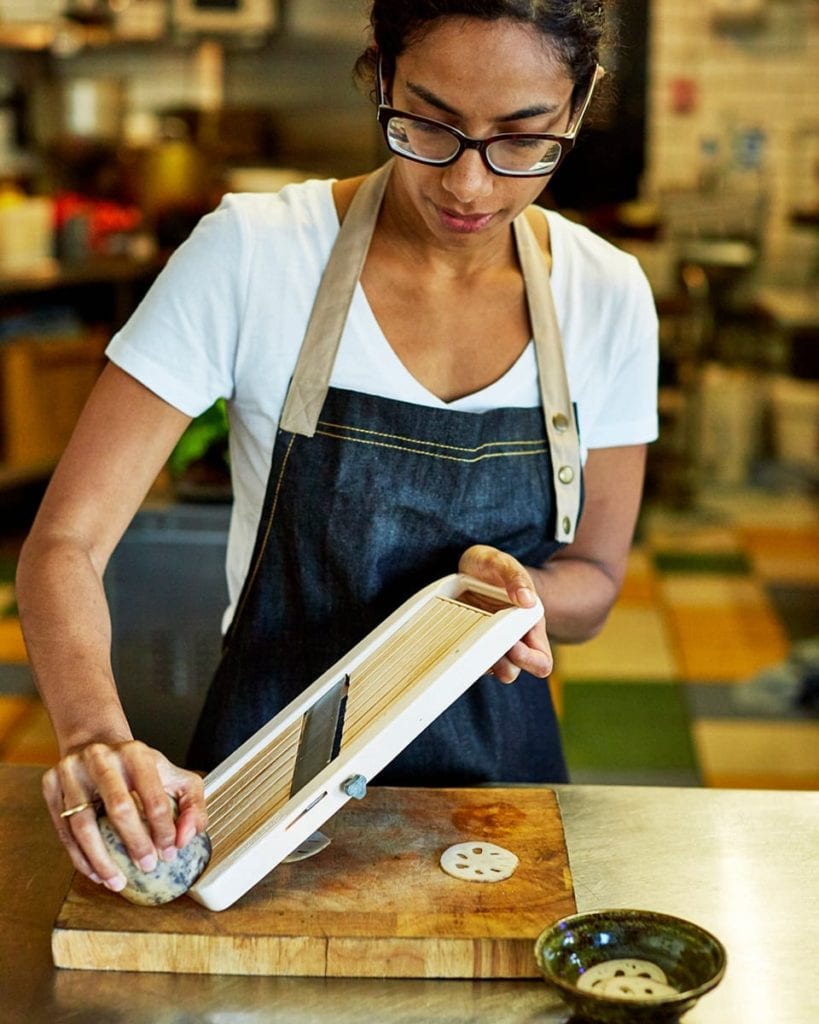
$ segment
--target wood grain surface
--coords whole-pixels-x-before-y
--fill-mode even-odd
[[[215,914],[186,897],[161,907],[138,907],[76,875],[52,932],[52,952],[56,966],[84,969],[226,974],[359,977],[504,978],[538,977],[532,949],[537,934],[549,923],[576,910],[558,802],[552,790],[530,788],[425,789],[371,788],[363,802],[350,802],[326,827],[332,845],[313,859],[279,866],[228,910]],[[439,856],[450,844],[487,840],[513,851],[521,859],[516,873],[505,881],[488,884],[453,879],[439,868]]]

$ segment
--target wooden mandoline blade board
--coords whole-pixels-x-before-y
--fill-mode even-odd
[[[204,779],[213,852],[209,866],[191,890],[191,896],[211,910],[223,910],[248,891],[342,807],[355,792],[349,781],[365,782],[374,777],[536,623],[543,613],[540,604],[526,610],[510,603],[504,592],[466,576],[453,574],[419,591]],[[304,758],[312,756],[304,742],[311,713],[342,685],[345,695],[338,750],[318,760],[323,767],[294,792],[294,776],[304,777]]]

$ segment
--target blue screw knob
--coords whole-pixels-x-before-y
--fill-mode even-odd
[[[342,785],[343,792],[350,797],[360,800],[366,796],[367,788],[367,780],[363,775],[355,774],[346,780]]]

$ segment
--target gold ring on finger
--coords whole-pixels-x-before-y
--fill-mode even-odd
[[[69,818],[93,806],[96,801],[88,800],[64,810],[60,814],[60,818]]]

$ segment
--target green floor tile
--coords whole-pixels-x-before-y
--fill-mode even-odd
[[[672,683],[573,682],[565,686],[562,731],[568,768],[625,771],[653,770],[666,771],[696,771],[697,765],[691,739],[684,694],[680,686]]]
[[[752,571],[751,561],[743,552],[686,552],[658,551],[653,554],[654,569],[662,573],[695,573],[729,575],[749,575]]]

